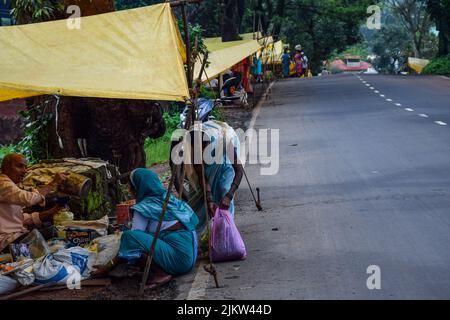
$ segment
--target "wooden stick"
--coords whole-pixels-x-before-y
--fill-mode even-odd
[[[184,185],[184,181],[186,172],[185,170],[185,166],[184,161],[181,165],[181,174],[179,182],[179,199],[181,200],[183,199]]]
[[[201,68],[198,78],[201,82],[201,79],[204,72],[207,77],[205,69],[209,53],[210,52],[206,52],[204,56],[203,62],[201,58],[200,59],[201,63],[202,62]],[[207,78],[210,85],[211,87],[211,85],[208,78]]]
[[[105,286],[111,285],[111,279],[109,278],[102,278],[100,279],[86,279],[81,281],[82,288],[83,287]],[[63,285],[59,286],[40,289],[39,291],[44,292],[58,290],[68,289],[67,285]]]
[[[206,187],[206,182],[204,166],[203,161],[203,148],[202,141],[200,141],[200,145],[201,161],[201,168],[202,178],[203,190],[203,194],[205,209],[206,216],[207,230],[209,230],[209,210],[207,202]],[[209,242],[209,267],[204,269],[208,272],[212,275],[213,275],[216,287],[217,288],[219,288],[219,285],[217,276],[217,272],[212,262],[212,254],[211,250],[210,241]]]
[[[182,13],[183,22],[185,35],[185,40],[187,64],[187,79],[189,88],[192,88],[193,86],[191,74],[191,53],[190,38],[189,29],[186,12],[185,5],[185,1],[180,1]]]
[[[253,198],[256,206],[258,210],[258,211],[262,211],[262,208],[259,202],[255,197],[253,190],[246,173],[245,169],[243,167],[243,172],[249,187]]]
[[[18,291],[20,292],[13,293],[9,295],[0,297],[0,300],[11,300],[25,295],[42,289],[45,288],[53,286],[57,286],[55,282],[48,282],[50,283],[43,284],[28,288],[24,290]]]

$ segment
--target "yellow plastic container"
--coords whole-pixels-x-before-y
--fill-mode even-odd
[[[62,222],[67,221],[73,221],[74,219],[74,214],[66,208],[65,208],[61,210],[56,214],[54,215],[53,220],[53,224],[56,226],[60,225]],[[65,238],[66,234],[64,231],[60,231],[58,227],[58,237],[63,238]]]

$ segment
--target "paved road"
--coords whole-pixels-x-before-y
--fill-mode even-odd
[[[423,78],[417,77],[362,76],[362,81],[352,74],[309,79],[295,79],[278,82],[273,88],[273,100],[263,107],[254,128],[280,128],[280,170],[276,176],[261,176],[258,165],[247,166],[248,173],[255,185],[260,187],[265,210],[261,214],[254,209],[248,189],[243,185],[237,197],[237,221],[248,249],[248,260],[218,265],[223,288],[213,290],[211,281],[205,293],[207,299],[357,299],[450,298],[450,80],[438,77]],[[381,271],[381,290],[369,290],[365,284],[369,275],[365,272],[370,265],[378,265]],[[447,122],[447,126],[433,121]]]

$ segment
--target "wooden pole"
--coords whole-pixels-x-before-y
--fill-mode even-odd
[[[149,274],[154,252],[165,214],[167,209],[168,203],[170,200],[171,192],[174,184],[175,176],[175,172],[172,172],[171,178],[169,184],[166,195],[161,214],[160,215],[157,227],[155,232],[153,238],[147,259],[142,280],[139,291],[139,293],[141,296],[144,292],[146,284]],[[189,89],[193,88],[192,82],[191,63],[191,50],[189,30],[187,17],[185,8],[186,4],[195,3],[201,3],[203,0],[180,0],[170,2],[171,7],[181,6],[184,27],[186,52],[187,70],[186,75]],[[191,120],[194,121],[195,119],[195,108],[194,104],[191,104],[191,111],[192,116]],[[188,117],[187,122],[190,121]]]
[[[10,300],[15,299],[30,293],[41,290],[41,289],[53,286],[57,286],[55,282],[50,282],[48,283],[39,285],[31,287],[21,291],[5,296],[0,297],[0,300]]]
[[[183,22],[185,37],[186,54],[187,70],[187,79],[189,88],[192,89],[193,85],[193,83],[191,75],[191,51],[190,38],[188,22],[186,12],[185,6],[185,2],[181,2],[181,7]]]
[[[204,204],[205,208],[206,218],[207,230],[209,230],[209,210],[207,202],[206,183],[205,173],[203,159],[204,155],[203,151],[202,138],[200,138],[200,143],[199,147],[201,155],[201,168],[203,192]],[[213,276],[215,282],[216,288],[219,288],[218,278],[217,276],[217,272],[212,262],[212,252],[210,245],[209,246],[209,265],[205,267],[205,270]]]

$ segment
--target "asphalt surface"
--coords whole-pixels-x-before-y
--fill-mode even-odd
[[[237,196],[236,220],[247,247],[248,257],[245,261],[217,264],[221,289],[214,289],[211,280],[204,294],[207,299],[429,299],[450,299],[450,79],[439,77],[418,77],[363,75],[360,81],[354,74],[306,79],[293,79],[277,82],[272,91],[272,99],[264,105],[256,121],[255,129],[271,128],[280,129],[280,168],[278,174],[271,176],[260,175],[260,166],[252,165],[245,167],[253,184],[261,189],[263,212],[257,212],[244,180]],[[381,273],[381,289],[369,290],[366,283],[369,276],[366,269],[372,265],[379,266]]]

